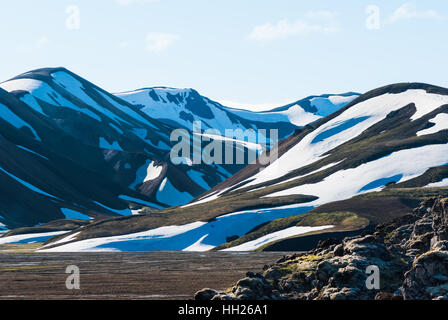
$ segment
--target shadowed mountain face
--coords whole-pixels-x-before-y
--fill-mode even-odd
[[[28,72],[0,84],[0,226],[11,228],[30,226],[64,218],[85,219],[127,215],[138,212],[141,207],[159,209],[185,204],[242,169],[245,165],[209,165],[204,163],[192,165],[187,161],[177,166],[170,162],[170,152],[175,142],[170,141],[170,134],[177,128],[190,128],[178,119],[189,119],[204,120],[204,130],[215,125],[220,129],[247,128],[261,129],[279,128],[283,135],[290,135],[298,126],[291,123],[287,118],[280,124],[269,123],[264,127],[264,122],[241,117],[209,99],[203,98],[195,90],[190,90],[188,95],[163,89],[163,94],[154,90],[147,92],[158,104],[151,104],[151,110],[136,104],[125,95],[126,100],[107,92],[64,68],[49,68]],[[168,106],[186,110],[178,116],[161,116]],[[216,109],[228,117],[222,118]],[[153,113],[159,109],[161,114]]]
[[[164,210],[156,215],[152,214],[110,220],[104,223],[83,228],[71,242],[53,250],[96,250],[100,249],[137,250],[210,250],[215,248],[241,251],[259,249],[287,238],[300,237],[304,235],[355,231],[409,212],[419,199],[440,194],[446,195],[448,183],[448,89],[417,83],[405,83],[383,87],[364,94],[340,110],[298,130],[294,134],[283,140],[278,149],[279,158],[268,165],[252,164],[202,195],[186,206]],[[111,236],[87,242],[81,240]]]

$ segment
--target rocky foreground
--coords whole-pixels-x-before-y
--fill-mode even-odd
[[[322,242],[312,251],[285,256],[272,265],[264,267],[262,273],[248,272],[246,278],[239,280],[236,285],[222,293],[212,289],[204,289],[196,293],[195,300],[225,300],[236,299],[247,300],[270,299],[328,300],[371,299],[426,299],[448,299],[448,198],[434,198],[425,201],[411,213],[396,219],[390,223],[379,225],[374,233],[348,238],[341,241],[330,239]],[[379,270],[379,289],[369,289],[366,283],[372,274],[367,271],[369,266],[377,266]]]

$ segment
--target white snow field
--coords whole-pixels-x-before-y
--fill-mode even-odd
[[[323,180],[317,183],[313,184],[302,185],[270,194],[265,197],[275,197],[287,195],[302,194],[310,194],[320,197],[311,204],[317,206],[326,203],[350,198],[358,194],[374,191],[379,191],[387,183],[393,181],[399,183],[420,176],[429,168],[443,165],[447,163],[448,145],[429,145],[417,148],[398,151],[387,156],[374,161],[368,162],[357,167],[345,170],[341,170],[327,177]]]
[[[130,188],[135,190],[136,186],[143,183],[157,179],[162,173],[163,169],[163,166],[155,166],[153,161],[151,160],[147,160],[145,164],[138,169],[136,173],[136,178],[134,182],[129,186]]]
[[[26,234],[16,235],[5,237],[1,237],[0,240],[0,244],[6,244],[23,243],[27,243],[44,242],[49,239],[55,236],[63,234],[69,232],[67,231],[58,231],[54,232],[38,233],[30,234]]]
[[[42,109],[37,102],[35,98],[37,98],[47,103],[54,105],[58,105],[62,108],[69,108],[81,112],[98,121],[101,121],[101,117],[90,110],[86,108],[80,108],[61,96],[52,88],[46,83],[42,81],[33,79],[16,79],[1,83],[0,87],[8,92],[12,92],[16,90],[28,91],[30,95],[25,95],[21,100],[26,103],[35,110],[45,115]],[[83,91],[83,96],[88,98],[92,101]]]
[[[448,187],[448,178],[446,178],[438,182],[432,183],[429,184],[424,187]]]
[[[60,208],[61,212],[64,214],[65,218],[65,219],[69,219],[86,220],[91,220],[92,218],[87,215],[86,215],[74,210],[66,208]]]
[[[216,218],[216,220],[209,222],[196,222],[181,226],[166,226],[143,232],[132,234],[83,240],[48,249],[43,251],[62,252],[91,251],[156,251],[175,250],[198,251],[207,251],[226,242],[228,237],[237,235],[242,236],[257,226],[275,219],[300,214],[310,210],[313,207],[302,207],[297,209],[293,209],[289,206],[275,208],[250,210],[232,213]]]
[[[327,229],[334,227],[332,224],[327,226],[307,227],[299,226],[295,226],[269,234],[259,238],[242,244],[237,246],[221,250],[222,251],[252,251],[257,249],[268,243],[279,240],[288,238],[294,236],[311,232],[316,231]]]

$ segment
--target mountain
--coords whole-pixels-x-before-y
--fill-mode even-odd
[[[167,89],[159,91],[159,104],[147,109],[124,100],[120,96],[130,99],[130,95],[113,95],[64,68],[47,68],[27,72],[0,84],[0,228],[28,227],[60,219],[91,219],[136,214],[144,207],[154,211],[177,205],[183,205],[244,168],[245,164],[194,164],[181,157],[175,165],[170,159],[170,152],[177,141],[170,141],[172,132],[180,126],[178,114],[162,116],[168,108],[189,109],[200,120],[207,119],[208,123],[219,128],[234,127],[265,129],[276,127],[274,123],[257,122],[234,115],[224,107],[198,95],[194,90],[182,93]],[[258,145],[232,139],[232,150],[243,150],[246,154],[252,149],[260,150]],[[286,120],[279,125],[286,136],[292,134],[297,127]],[[214,135],[211,140],[224,140],[220,136]],[[213,122],[210,122],[209,110],[213,110]],[[219,109],[224,115],[218,114]]]
[[[349,93],[337,95],[331,95],[311,96],[288,105],[264,112],[255,112],[239,109],[226,107],[215,101],[201,95],[195,89],[179,89],[163,87],[155,87],[114,94],[118,97],[136,106],[144,113],[160,121],[178,128],[186,128],[193,131],[193,121],[201,121],[204,130],[209,129],[218,130],[221,135],[226,135],[226,130],[242,129],[242,130],[263,128],[264,129],[278,129],[279,138],[284,138],[292,133],[296,129],[302,127],[338,110],[360,95],[356,93]]]
[[[295,250],[328,235],[343,236],[351,232],[357,232],[407,213],[422,199],[436,195],[448,195],[448,89],[420,83],[402,83],[379,88],[362,95],[338,111],[298,130],[279,144],[277,158],[270,152],[271,164],[253,163],[185,206],[163,210],[156,216],[150,214],[109,220],[73,231],[64,245],[53,247],[52,241],[64,241],[64,236],[49,241],[46,249],[56,251],[103,250],[242,250],[264,249],[275,246],[280,250],[291,247]]]

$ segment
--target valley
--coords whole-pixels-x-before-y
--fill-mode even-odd
[[[33,253],[2,253],[0,245],[0,299],[87,299],[92,300],[125,299],[166,300],[193,299],[195,292],[205,287],[211,287],[224,289],[240,278],[244,276],[247,270],[254,268],[261,269],[266,264],[272,263],[283,256],[282,252],[268,253],[249,253],[239,254],[210,252],[204,253],[160,252],[116,253]],[[77,265],[80,270],[80,290],[66,290],[65,282],[68,275],[64,271],[68,265]]]

